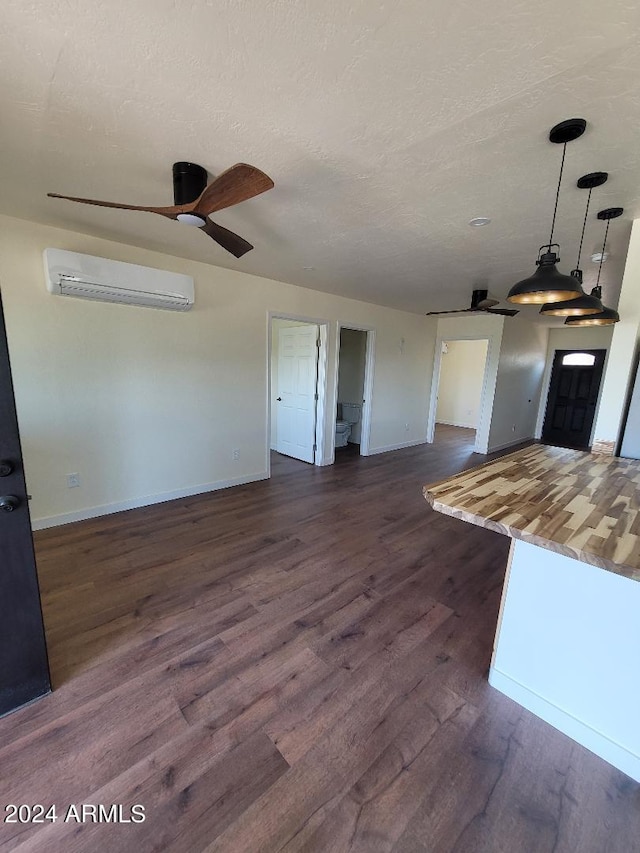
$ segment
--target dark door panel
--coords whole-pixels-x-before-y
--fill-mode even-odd
[[[573,351],[569,349],[555,352],[542,435],[542,439],[547,443],[587,450],[592,427],[606,351],[602,350],[581,351],[594,356],[594,362],[592,366],[563,364],[564,357]]]
[[[0,715],[7,713],[50,691],[50,681],[25,481],[1,299],[0,300]]]

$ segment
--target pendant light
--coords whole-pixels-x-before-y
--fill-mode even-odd
[[[596,172],[580,177],[577,182],[577,187],[581,189],[588,188],[589,190],[579,247],[576,268],[571,271],[571,276],[577,279],[580,285],[580,294],[577,298],[557,303],[546,303],[540,310],[540,314],[548,316],[581,316],[590,315],[602,312],[603,306],[598,297],[584,293],[582,288],[583,276],[580,266],[580,262],[585,230],[591,198],[592,189],[604,184],[608,178],[608,172]]]
[[[572,327],[595,326],[611,325],[620,321],[619,313],[615,310],[605,306],[602,311],[598,313],[580,317],[568,317],[565,321],[565,325]],[[592,291],[592,295],[594,295],[601,299],[600,275],[605,254],[605,250],[609,227],[611,219],[617,218],[623,214],[623,208],[610,208],[597,212],[598,219],[606,221],[607,223],[599,265],[597,281],[596,285]]]
[[[562,274],[555,268],[560,259],[558,254],[553,251],[554,246],[559,249],[559,245],[553,242],[553,237],[566,150],[566,144],[582,136],[586,127],[586,120],[578,118],[563,121],[552,128],[549,134],[549,140],[555,144],[564,144],[549,243],[540,247],[536,264],[538,268],[533,275],[516,283],[511,289],[507,297],[508,301],[523,304],[542,304],[570,300],[580,296],[582,291],[579,283],[575,277]],[[542,254],[542,249],[548,250]]]

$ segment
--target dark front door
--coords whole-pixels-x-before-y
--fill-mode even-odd
[[[26,491],[2,305],[0,298],[0,716],[50,691],[50,683],[30,520]]]
[[[550,444],[584,449],[588,448],[598,395],[606,350],[575,351],[564,350],[555,352],[542,435],[542,440]],[[572,363],[580,360],[591,363],[580,364]]]

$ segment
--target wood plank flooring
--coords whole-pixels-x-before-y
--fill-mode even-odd
[[[640,786],[488,686],[486,681],[509,542],[506,537],[433,512],[422,498],[422,486],[486,459],[472,454],[472,431],[438,427],[436,444],[365,458],[344,450],[333,467],[320,469],[274,455],[272,480],[39,532],[36,547],[54,688],[53,695],[0,720],[0,803],[57,805],[57,822],[0,824],[0,849],[48,853],[154,851],[241,853],[353,853],[637,853],[640,849]],[[120,805],[125,819],[135,803],[145,807],[144,823],[81,823],[63,818],[71,805]]]

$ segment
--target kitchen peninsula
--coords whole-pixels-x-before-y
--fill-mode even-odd
[[[491,685],[640,782],[640,490],[640,462],[550,446],[534,445],[424,488],[424,496],[435,510],[506,535],[512,538],[489,678]]]

